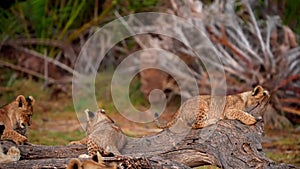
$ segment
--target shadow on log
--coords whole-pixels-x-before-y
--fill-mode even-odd
[[[221,168],[296,168],[295,166],[282,163],[278,164],[266,157],[261,144],[264,129],[262,120],[258,121],[255,125],[247,126],[236,120],[222,120],[213,125],[200,129],[194,130],[190,130],[188,134],[174,134],[167,129],[153,136],[149,136],[141,138],[131,138],[121,152],[125,156],[113,157],[103,157],[103,162],[115,162],[119,165],[130,164],[132,168],[189,168],[208,164],[217,166]],[[70,159],[76,157],[81,154],[87,154],[86,146],[81,145],[63,146],[22,145],[19,148],[21,152],[21,160],[13,163],[0,164],[0,168],[18,168],[22,165],[22,168],[65,168]],[[261,119],[263,108],[257,107],[249,112],[258,119]],[[9,141],[0,141],[5,153],[13,143]],[[177,141],[176,138],[183,138]]]

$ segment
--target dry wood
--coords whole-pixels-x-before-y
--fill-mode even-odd
[[[118,157],[106,157],[102,159],[106,162],[116,162],[125,166],[130,165],[145,168],[153,167],[154,168],[169,168],[174,167],[183,168],[194,167],[209,164],[217,166],[221,168],[297,168],[288,164],[278,164],[266,157],[262,149],[261,141],[263,134],[263,124],[262,120],[258,121],[254,126],[247,126],[235,120],[223,120],[214,125],[209,126],[202,129],[192,130],[185,136],[184,133],[180,134],[173,133],[168,130],[163,131],[155,135],[142,138],[131,138],[128,143],[121,152],[126,156]],[[79,155],[87,152],[86,147],[81,145],[65,146],[19,145],[21,152],[21,160],[13,163],[1,164],[0,168],[18,168],[20,165],[23,168],[51,168],[55,167],[63,169],[70,159]],[[249,112],[258,118],[261,117],[262,109],[258,107]],[[5,151],[14,143],[7,141],[0,141]],[[175,140],[179,143],[174,146],[171,140]],[[184,138],[181,140],[176,140],[176,138]]]
[[[80,76],[81,74],[74,70],[70,67],[66,65],[65,64],[58,61],[49,57],[43,55],[33,50],[31,50],[27,48],[20,46],[16,44],[10,43],[7,44],[19,51],[25,53],[29,54],[36,57],[44,60],[57,66],[58,66],[64,70],[68,72],[74,76]]]
[[[128,168],[154,168],[158,169],[169,168],[176,166],[179,168],[184,169],[189,169],[190,167],[184,165],[173,161],[160,159],[156,159],[154,158],[149,161],[147,159],[143,158],[138,158],[118,157],[120,158],[114,157],[103,157],[104,162],[114,162],[122,165],[123,167]],[[51,159],[29,160],[24,160],[16,162],[14,162],[6,164],[1,164],[0,167],[2,169],[18,169],[22,166],[22,169],[30,169],[35,168],[33,169],[44,168],[42,169],[48,168],[65,169],[68,163],[72,158],[49,158]],[[79,159],[82,161],[89,160],[87,159]]]
[[[292,114],[299,115],[299,102],[280,102],[279,98],[299,98],[300,92],[300,80],[299,75],[300,69],[299,65],[300,61],[300,56],[299,47],[296,40],[296,35],[287,27],[283,25],[280,17],[271,15],[265,18],[256,19],[252,8],[255,2],[230,0],[226,1],[214,1],[210,5],[200,1],[170,0],[170,5],[162,11],[167,12],[186,19],[191,22],[205,34],[214,43],[211,47],[220,53],[219,57],[222,61],[222,65],[217,63],[212,59],[215,57],[204,57],[200,60],[195,57],[192,50],[187,48],[183,45],[177,45],[175,38],[171,40],[162,35],[150,36],[145,36],[146,38],[135,38],[141,48],[150,47],[160,48],[170,51],[180,57],[192,69],[196,67],[200,68],[202,65],[196,63],[208,63],[210,65],[226,72],[226,82],[229,93],[247,91],[250,86],[259,84],[268,90],[272,92],[271,104],[280,112],[284,111]],[[158,70],[155,74],[146,76],[141,74],[142,88],[147,90],[142,90],[145,96],[152,90],[151,86],[162,86],[160,89],[164,91],[165,87],[164,80],[155,80],[161,74]],[[176,27],[176,31],[180,36],[182,43],[188,44],[193,41],[188,38],[193,32]],[[204,76],[202,69],[194,69],[196,75],[191,76],[187,75],[182,78],[186,81],[191,78],[204,83],[208,81]],[[161,29],[172,31],[163,17],[157,17],[156,22],[165,24]],[[174,85],[167,89],[168,93],[172,92],[179,95],[190,91],[185,91],[175,92],[178,86]],[[139,25],[135,28],[130,28],[124,23],[125,28],[134,30],[151,29],[143,25]],[[209,93],[210,89],[209,84],[201,87],[201,94]],[[184,74],[183,69],[173,68],[164,64],[165,67],[169,67],[172,73],[179,71]],[[165,57],[159,57],[159,63],[169,63]],[[195,48],[200,49],[204,46],[199,39],[199,42]],[[267,125],[274,126],[276,122],[269,119]],[[200,53],[204,56],[212,56],[204,51]],[[182,58],[186,58],[195,59],[191,63]],[[158,55],[151,55],[154,61]],[[277,105],[282,105],[280,109]],[[167,75],[165,79],[170,78]],[[143,83],[145,81],[151,84]]]
[[[43,79],[49,83],[50,84],[68,84],[72,82],[72,77],[70,76],[66,76],[63,78],[59,79],[55,79],[48,76],[46,76],[36,71],[34,71],[24,67],[12,64],[8,62],[0,60],[0,66],[2,66],[21,72],[26,73],[35,77]],[[2,87],[1,86],[0,91],[9,92],[14,90],[6,87]]]
[[[64,54],[70,61],[72,66],[74,66],[76,58],[77,57],[75,52],[70,44],[60,41],[53,39],[38,39],[33,38],[29,39],[26,39],[10,40],[7,42],[5,43],[10,44],[27,45],[33,45],[31,44],[40,45],[46,45],[50,46],[57,47],[61,48],[63,50]]]
[[[55,83],[56,81],[55,79],[48,77],[46,77],[39,73],[23,67],[9,63],[10,62],[1,61],[0,59],[0,65],[13,69],[17,71],[23,72],[39,78],[44,79],[52,83]]]

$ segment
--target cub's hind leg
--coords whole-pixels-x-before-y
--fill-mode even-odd
[[[98,152],[102,155],[101,156],[107,157],[108,156],[114,156],[114,154],[105,150],[103,147],[101,147],[94,141],[90,138],[88,138],[87,143],[88,155],[92,157],[92,156],[97,155],[97,151]]]
[[[213,124],[217,124],[215,123],[219,120],[217,119],[208,119],[207,110],[201,109],[200,108],[199,112],[196,117],[194,122],[192,126],[192,128],[197,129],[202,128]]]
[[[218,119],[212,118],[211,119],[208,113],[209,113],[209,106],[206,102],[202,101],[201,100],[198,106],[198,107],[194,113],[196,113],[196,116],[192,126],[192,128],[197,129],[201,128],[214,124],[218,121]]]
[[[218,119],[206,119],[204,120],[195,122],[192,126],[192,128],[197,129],[199,129],[210,125],[215,124],[217,123]]]
[[[98,147],[97,143],[95,143],[92,139],[88,138],[87,140],[87,144],[88,154],[89,156],[93,156],[96,155],[99,150],[99,145]]]
[[[247,125],[251,125],[256,123],[256,121],[255,117],[254,117],[248,113],[244,111],[236,109],[229,109],[225,111],[225,117],[228,119],[236,119]]]
[[[192,128],[197,129],[205,127],[206,125],[207,116],[204,114],[206,113],[200,110],[199,114],[197,115],[192,125]]]
[[[72,141],[67,145],[79,145],[77,144],[81,145],[79,144],[87,145],[87,139],[88,141],[87,137],[86,137],[82,139],[77,141]]]

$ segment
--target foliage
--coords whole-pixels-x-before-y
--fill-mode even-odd
[[[285,10],[283,17],[283,20],[284,24],[289,25],[299,36],[300,32],[300,17],[296,17],[299,16],[300,16],[300,9],[299,11],[300,5],[300,1],[296,0],[285,0],[286,5]]]
[[[136,12],[147,11],[151,9],[153,9],[153,7],[160,1],[158,0],[142,0],[138,1],[134,0],[130,0],[126,3],[128,3],[127,9],[130,11]]]
[[[8,10],[1,9],[2,13],[6,13],[8,15],[7,19],[15,19],[18,24],[20,32],[14,32],[17,34],[12,34],[13,37],[17,35],[22,36],[22,33],[26,33],[27,38],[33,37],[38,38],[45,38],[62,39],[66,33],[69,28],[73,28],[80,25],[86,21],[85,17],[85,10],[90,7],[87,1],[72,0],[70,1],[60,1],[38,0],[26,0],[28,1],[18,3],[16,4]],[[4,27],[2,32],[5,33],[9,31],[9,27],[11,27],[11,24],[9,24]],[[1,15],[1,20],[5,20],[5,16]],[[76,17],[76,22],[74,21]]]
[[[0,8],[0,19],[1,23],[5,23],[1,28],[0,40],[3,41],[7,39],[12,39],[25,38],[29,39],[33,38],[38,39],[52,39],[56,40],[63,41],[68,37],[71,31],[78,28],[85,23],[92,20],[100,14],[101,14],[101,3],[96,7],[94,6],[97,0],[93,1],[69,0],[71,1],[64,0],[60,1],[42,0],[29,0],[17,3],[9,9],[4,9]],[[38,45],[39,47],[30,46],[35,49],[42,54],[46,48],[42,45]],[[51,47],[49,56],[54,57],[57,52],[52,53],[55,47]]]
[[[300,18],[294,16],[299,16],[300,14],[300,9],[299,11],[300,5],[300,1],[296,0],[262,0],[258,1],[253,1],[252,5],[254,10],[257,17],[261,19],[266,19],[266,16],[275,15],[279,15],[282,19],[284,24],[289,26],[295,33],[300,34]]]
[[[3,33],[10,36],[16,38],[19,36],[24,36],[23,33],[25,33],[27,38],[33,37],[38,38],[45,38],[56,39],[61,40],[66,38],[70,31],[80,27],[90,20],[94,19],[100,15],[103,9],[102,9],[104,4],[104,8],[108,8],[109,3],[117,3],[112,1],[102,1],[98,2],[97,0],[93,1],[69,0],[56,1],[46,0],[26,0],[28,1],[18,3],[13,6],[9,9],[4,9],[0,8],[0,17],[1,23],[6,23],[0,28]],[[144,10],[147,8],[152,7],[158,2],[158,0],[142,1],[137,1],[131,0],[125,3],[127,3],[126,9],[134,12]],[[121,4],[123,2],[118,2]]]

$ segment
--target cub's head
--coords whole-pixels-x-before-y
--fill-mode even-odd
[[[31,122],[31,118],[33,114],[33,106],[35,102],[34,98],[31,96],[30,96],[26,98],[22,95],[19,95],[16,99],[15,101],[17,104],[18,109],[17,107],[15,114],[17,121],[17,123],[18,127],[22,128],[26,128],[26,126],[30,126]]]
[[[86,130],[89,134],[90,129],[91,131],[93,127],[101,122],[105,120],[106,121],[110,123],[114,123],[112,119],[106,114],[104,109],[100,109],[95,113],[86,109],[85,111],[87,119],[87,126]]]
[[[243,93],[243,99],[245,102],[245,106],[246,108],[252,106],[256,106],[268,100],[270,96],[269,92],[266,90],[264,90],[262,86],[259,85],[257,86],[251,91]]]
[[[7,155],[11,157],[14,161],[18,161],[20,158],[20,151],[17,147],[13,146],[11,147],[10,147],[7,153]]]

